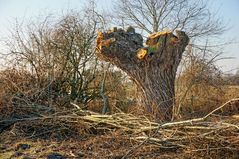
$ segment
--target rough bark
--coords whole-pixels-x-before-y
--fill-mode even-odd
[[[143,39],[141,35],[136,33],[133,28],[130,28],[126,31],[119,29],[114,28],[113,30],[106,32],[98,34],[97,41],[97,56],[101,59],[108,62],[112,63],[123,70],[130,76],[140,89],[142,92],[143,102],[148,111],[152,111],[152,106],[157,106],[157,111],[156,113],[158,120],[171,120],[172,116],[173,107],[175,99],[174,85],[176,74],[177,68],[181,60],[183,52],[189,41],[188,36],[182,31],[176,31],[176,35],[170,32],[166,31],[151,34],[148,38],[146,42],[146,46],[143,46]]]

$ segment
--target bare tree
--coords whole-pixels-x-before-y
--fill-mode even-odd
[[[34,22],[28,25],[27,28],[22,28],[18,25],[14,29],[12,38],[8,41],[9,51],[8,57],[10,58],[11,63],[10,67],[14,68],[17,70],[24,70],[36,78],[32,86],[32,90],[35,86],[35,93],[31,94],[36,102],[40,97],[45,99],[62,98],[67,100],[61,103],[62,105],[71,101],[76,101],[80,103],[86,104],[95,98],[99,98],[99,82],[95,83],[96,77],[101,74],[98,68],[99,61],[95,57],[95,46],[96,30],[99,24],[94,18],[90,19],[82,17],[83,16],[76,12],[69,14],[54,20],[51,16],[47,16],[42,22]]]
[[[124,25],[130,25],[149,33],[157,32],[165,28],[167,28],[172,31],[176,29],[184,30],[190,38],[193,37],[215,35],[222,33],[223,29],[221,20],[216,18],[214,14],[208,9],[208,3],[203,0],[199,0],[195,1],[193,0],[133,0],[135,1],[127,0],[117,0],[115,4],[115,8],[114,12],[117,19],[123,19]]]

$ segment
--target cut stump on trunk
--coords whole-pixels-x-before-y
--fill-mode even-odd
[[[164,31],[151,34],[147,39],[145,47],[143,44],[143,39],[141,35],[135,32],[135,28],[129,27],[126,32],[125,30],[115,28],[107,32],[99,32],[97,39],[97,56],[101,59],[115,65],[128,74],[138,87],[142,94],[141,101],[147,111],[152,112],[153,105],[157,107],[156,114],[157,120],[164,121],[168,121],[172,119],[173,109],[175,102],[175,92],[174,88],[177,68],[182,58],[182,55],[189,41],[188,36],[182,31],[176,31],[176,35],[168,31]]]

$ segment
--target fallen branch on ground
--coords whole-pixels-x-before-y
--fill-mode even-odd
[[[232,118],[228,120],[215,119],[211,120],[211,115],[222,108],[235,101],[239,101],[239,97],[229,101],[212,111],[203,117],[187,120],[171,122],[161,124],[150,121],[144,117],[136,117],[131,114],[120,113],[109,115],[104,115],[81,109],[78,105],[74,111],[60,112],[50,115],[44,115],[37,117],[33,117],[17,119],[8,119],[0,121],[0,124],[7,123],[19,124],[24,123],[32,128],[36,123],[52,125],[59,124],[60,127],[55,128],[60,130],[65,129],[69,129],[67,126],[75,125],[80,126],[85,124],[87,129],[93,128],[97,130],[105,130],[109,132],[108,130],[122,130],[126,133],[130,134],[130,139],[136,142],[140,142],[140,144],[136,145],[126,153],[125,158],[132,154],[137,149],[146,144],[150,144],[163,149],[181,149],[193,152],[202,151],[207,148],[204,147],[209,144],[212,146],[210,150],[219,150],[216,148],[220,145],[220,149],[229,149],[233,151],[239,147],[239,120],[236,118]],[[54,129],[46,131],[48,133],[55,130]],[[203,148],[199,147],[200,143],[202,144]],[[44,131],[40,133],[44,135]],[[17,135],[19,132],[15,132]]]

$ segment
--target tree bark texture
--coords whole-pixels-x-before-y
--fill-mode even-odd
[[[141,35],[135,32],[134,28],[130,27],[125,31],[121,29],[114,28],[114,29],[104,33],[100,32],[98,33],[97,42],[97,56],[101,59],[115,65],[127,73],[138,86],[142,93],[142,101],[147,110],[151,113],[153,106],[157,106],[156,116],[159,121],[171,120],[175,98],[175,94],[174,85],[176,76],[176,72],[184,51],[189,41],[188,36],[182,31],[176,31],[176,35],[168,31],[164,31],[151,34],[147,39],[145,47],[143,44],[143,39]]]

